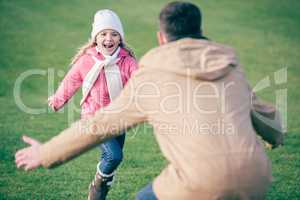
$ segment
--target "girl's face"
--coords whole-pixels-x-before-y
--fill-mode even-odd
[[[121,39],[120,34],[116,31],[110,29],[106,29],[97,34],[96,39],[97,46],[101,52],[105,54],[106,55],[112,55],[118,47],[120,45]]]

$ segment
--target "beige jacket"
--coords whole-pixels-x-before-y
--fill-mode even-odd
[[[94,117],[86,120],[80,120],[42,146],[41,157],[43,166],[50,167],[60,164],[82,153],[109,138],[115,136],[122,130],[146,121],[154,127],[155,136],[162,152],[169,163],[158,177],[154,180],[153,187],[158,199],[169,200],[219,199],[237,197],[259,199],[263,198],[271,180],[271,172],[270,163],[266,155],[262,144],[257,138],[251,122],[250,114],[251,104],[251,91],[233,49],[210,41],[190,39],[182,39],[151,50],[140,60],[140,68],[129,81],[120,95],[110,106],[97,112]]]

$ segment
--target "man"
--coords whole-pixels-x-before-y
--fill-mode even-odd
[[[137,199],[187,200],[210,199],[263,199],[271,182],[271,165],[266,155],[262,144],[256,135],[252,125],[250,113],[253,108],[251,104],[251,91],[232,48],[208,40],[202,35],[201,26],[201,14],[199,8],[191,3],[181,2],[173,2],[166,5],[160,13],[160,30],[157,34],[160,47],[150,50],[140,61],[140,67],[119,96],[110,106],[97,112],[95,116],[87,120],[82,120],[75,123],[69,128],[43,145],[27,136],[24,140],[32,146],[16,152],[16,162],[18,167],[23,167],[27,170],[33,169],[41,165],[48,168],[59,165],[92,148],[107,139],[116,136],[123,130],[143,122],[148,122],[153,126],[156,139],[164,156],[168,159],[168,164],[157,178],[137,194]],[[255,100],[259,113],[269,117],[275,113],[274,107],[259,102]],[[258,126],[260,121],[255,121]]]

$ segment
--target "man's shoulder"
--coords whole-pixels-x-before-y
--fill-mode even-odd
[[[180,52],[184,49],[191,50],[195,48],[199,48],[203,47],[203,49],[221,49],[230,51],[234,51],[235,50],[231,47],[225,44],[220,43],[209,40],[199,39],[185,38],[179,40],[168,43],[161,46],[150,49],[149,51],[144,54],[140,60],[140,63],[148,62],[151,61],[159,59],[159,60],[163,59],[167,59],[171,56],[172,57],[180,54]]]
[[[140,64],[146,64],[146,63],[158,61],[162,59],[170,57],[172,55],[174,55],[174,53],[176,50],[176,48],[177,44],[173,42],[172,43],[168,43],[161,46],[156,47],[151,49],[144,54],[139,61]]]
[[[185,42],[191,39],[181,39],[179,40],[173,41],[157,47],[151,49],[142,56],[139,62],[141,64],[145,64],[150,62],[153,63],[153,62],[163,60],[168,59],[177,55],[178,55],[178,51],[180,51],[180,48],[189,46],[190,45]]]

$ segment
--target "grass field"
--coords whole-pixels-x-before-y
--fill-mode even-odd
[[[21,134],[27,134],[44,141],[57,134],[68,125],[68,112],[73,106],[67,106],[63,112],[57,113],[47,112],[42,114],[32,115],[23,112],[16,104],[13,93],[16,80],[25,71],[31,69],[43,70],[46,74],[48,67],[55,71],[55,89],[62,76],[56,75],[67,71],[69,62],[77,47],[86,42],[89,37],[92,17],[97,9],[108,8],[115,10],[120,16],[124,24],[127,42],[132,46],[138,57],[142,56],[147,50],[157,45],[155,35],[158,28],[157,17],[160,10],[166,2],[156,0],[98,1],[94,0],[86,1],[74,0],[70,1],[6,0],[0,0],[0,123],[0,199],[86,199],[87,187],[94,174],[99,152],[96,149],[61,167],[51,170],[41,169],[28,173],[16,169],[14,162],[14,152],[25,145],[20,140]],[[248,1],[236,0],[230,1],[224,0],[220,1],[214,0],[204,1],[192,1],[201,6],[204,16],[204,32],[210,39],[233,46],[237,51],[248,78],[253,86],[265,77],[270,76],[273,85],[265,89],[257,94],[265,99],[275,102],[275,92],[279,89],[287,89],[288,95],[287,119],[288,131],[285,142],[285,146],[274,150],[267,150],[272,163],[274,182],[268,194],[268,200],[281,199],[293,200],[300,199],[300,120],[299,91],[300,81],[300,1],[296,0],[277,1],[271,0],[260,0]],[[138,190],[158,175],[166,162],[160,152],[152,134],[152,128],[145,124],[138,127],[128,133],[125,149],[125,159],[118,171],[117,180],[108,198],[114,200],[133,199]],[[47,109],[48,83],[48,75],[32,75],[23,82],[21,89],[21,97],[24,103],[28,106]],[[274,84],[274,72],[287,67],[287,82],[279,85]],[[75,103],[79,103],[80,94],[76,94]],[[76,114],[77,120],[80,115]]]

